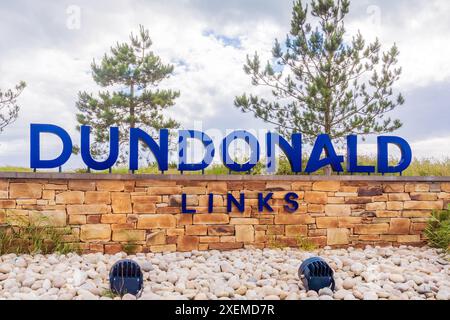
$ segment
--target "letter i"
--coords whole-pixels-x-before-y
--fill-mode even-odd
[[[213,212],[213,208],[214,194],[210,193],[212,194],[209,194],[208,205],[208,213],[212,213]]]

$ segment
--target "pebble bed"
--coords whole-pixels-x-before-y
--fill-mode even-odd
[[[416,248],[403,246],[399,248],[381,248],[367,247],[363,249],[352,248],[335,250],[327,248],[314,252],[304,252],[292,249],[241,250],[225,252],[214,251],[204,252],[158,254],[151,253],[127,256],[124,252],[113,255],[96,254],[80,255],[75,254],[61,255],[19,255],[11,254],[0,257],[0,299],[92,300],[97,299],[120,299],[133,300],[137,297],[128,294],[123,297],[114,297],[108,289],[108,274],[111,267],[116,261],[125,258],[132,259],[139,263],[144,273],[144,288],[138,299],[153,300],[159,299],[182,300],[230,299],[235,300],[398,300],[450,300],[450,265],[448,257],[433,249],[427,248]],[[298,277],[298,268],[303,260],[318,255],[325,259],[335,271],[336,290],[323,289],[318,293],[311,291],[306,291]]]

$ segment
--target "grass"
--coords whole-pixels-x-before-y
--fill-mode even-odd
[[[429,245],[435,248],[442,249],[445,253],[449,253],[450,241],[450,207],[446,210],[432,212],[434,213],[428,223],[425,233],[428,240]]]
[[[434,176],[439,177],[450,176],[450,158],[442,160],[432,159],[414,159],[409,167],[403,174],[403,176]],[[230,174],[229,169],[221,164],[214,164],[205,170],[205,175],[226,175]],[[281,175],[294,175],[286,158],[282,157],[278,159],[278,169],[276,174]],[[265,174],[265,161],[263,158],[250,173],[247,172],[241,173],[232,172],[233,175],[245,175],[249,174],[254,175]],[[137,174],[160,174],[156,164],[150,164],[150,165],[135,172]],[[4,167],[0,167],[0,172],[33,172],[28,168],[9,166]],[[369,165],[376,166],[376,159],[372,157],[362,156],[359,159],[359,165]],[[125,174],[129,173],[128,168],[122,167],[116,167],[112,169],[112,174]],[[175,164],[172,163],[165,174],[180,174]],[[64,172],[83,173],[88,173],[87,169],[83,168]],[[92,171],[92,173],[101,174],[108,174],[110,171]],[[185,174],[194,175],[201,175],[203,172],[185,172]],[[320,170],[313,175],[323,175],[324,171]],[[306,166],[307,160],[306,157],[303,161],[303,169]],[[346,164],[344,163],[342,168],[346,169]],[[395,162],[393,159],[392,163],[394,166]],[[346,171],[342,174],[348,174]]]
[[[76,247],[64,241],[64,236],[70,234],[71,230],[67,228],[57,228],[48,225],[47,221],[43,218],[40,220],[31,222],[22,218],[17,217],[15,221],[0,227],[0,255],[12,253],[19,254],[48,254],[53,253],[66,254],[72,252],[78,252]]]
[[[303,251],[309,252],[313,251],[317,249],[317,246],[311,241],[305,237],[301,236],[299,236],[295,239],[296,241],[296,245],[295,247]],[[286,242],[281,241],[276,239],[276,236],[270,236],[268,240],[268,244],[269,248],[274,249],[283,249],[289,247],[286,243]]]

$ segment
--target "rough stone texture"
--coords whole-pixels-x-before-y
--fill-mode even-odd
[[[423,231],[433,210],[443,209],[450,202],[450,181],[418,178],[394,178],[332,177],[328,180],[318,177],[275,177],[231,176],[227,177],[161,176],[145,179],[133,176],[57,175],[15,173],[0,175],[0,221],[0,223],[18,224],[17,220],[45,223],[57,227],[71,228],[74,236],[67,241],[79,240],[87,251],[113,252],[129,242],[144,252],[165,252],[216,249],[223,250],[238,249],[249,246],[261,248],[277,245],[297,246],[299,237],[303,237],[320,246],[343,247],[341,246],[421,244],[425,242]],[[242,192],[245,196],[245,210],[241,214],[234,204],[232,212],[227,212],[227,193],[232,193],[237,199]],[[297,192],[299,208],[294,214],[289,212],[284,198],[287,192]],[[258,193],[265,195],[273,191],[273,197],[269,202],[272,210],[258,211]],[[189,209],[196,210],[196,214],[181,214],[181,196],[182,192],[187,194],[187,205]],[[213,194],[212,214],[208,212],[209,193]]]
[[[120,259],[131,259],[141,266],[144,282],[142,294],[137,297],[127,294],[114,300],[215,300],[219,299],[244,300],[450,300],[450,264],[440,251],[424,247],[401,246],[397,247],[374,247],[337,249],[325,248],[310,252],[294,249],[242,249],[243,243],[201,243],[201,237],[191,236],[180,236],[176,243],[151,245],[152,252],[139,252],[143,248],[132,246],[139,251],[135,253],[124,253],[125,245],[93,243],[89,244],[91,251],[97,252],[84,255],[75,254],[25,255],[8,254],[0,257],[0,300],[99,300],[111,299],[109,292],[109,270]],[[306,290],[298,274],[298,267],[311,256],[321,256],[334,271],[335,290],[324,288],[318,292]],[[216,249],[240,249],[232,252],[198,251],[211,246]],[[108,255],[101,254],[103,249]]]

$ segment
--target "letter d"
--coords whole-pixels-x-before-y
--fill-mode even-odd
[[[30,151],[30,167],[34,169],[47,169],[56,168],[61,166],[68,161],[71,155],[72,151],[72,142],[70,137],[68,133],[63,129],[59,127],[54,125],[44,124],[30,124],[30,142],[31,146]],[[40,133],[48,133],[53,134],[59,137],[63,144],[63,150],[61,154],[56,159],[50,160],[41,160],[40,155]]]

